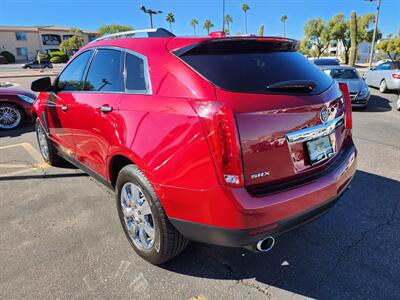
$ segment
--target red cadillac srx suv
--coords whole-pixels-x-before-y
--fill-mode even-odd
[[[163,263],[180,253],[190,240],[231,247],[242,247],[261,252],[269,251],[274,246],[276,236],[321,215],[329,209],[346,189],[356,171],[356,149],[352,140],[351,103],[346,85],[338,85],[298,52],[298,42],[287,38],[271,37],[213,35],[201,38],[175,37],[163,28],[115,34],[101,38],[87,45],[74,56],[52,84],[49,77],[32,82],[32,90],[40,92],[34,107],[35,126],[43,159],[55,166],[63,159],[71,162],[115,191],[119,218],[129,242],[139,255],[153,264]],[[145,33],[147,37],[138,37],[139,33]]]

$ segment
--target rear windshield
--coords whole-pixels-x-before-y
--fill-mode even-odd
[[[263,93],[298,94],[300,91],[278,90],[271,90],[266,87],[278,83],[298,80],[305,81],[311,81],[315,83],[315,88],[306,94],[317,94],[322,92],[328,88],[332,83],[332,79],[302,55],[284,43],[262,42],[255,40],[247,41],[241,40],[237,41],[211,42],[198,46],[178,56],[184,61],[204,77],[211,82],[222,89],[235,92],[254,93]]]
[[[357,71],[353,69],[325,69],[324,72],[329,75],[334,79],[358,79],[360,78]]]
[[[331,59],[318,59],[314,60],[314,62],[316,65],[325,66],[323,65],[332,66],[338,66],[340,65],[338,61]]]

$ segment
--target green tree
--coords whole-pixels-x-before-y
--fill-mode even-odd
[[[342,14],[337,14],[328,21],[328,29],[330,32],[331,39],[336,41],[337,45],[341,42],[343,46],[344,50],[344,64],[348,64],[349,57],[350,41],[350,37],[349,22],[344,20],[344,15]]]
[[[60,47],[61,51],[66,52],[66,53],[76,51],[80,49],[83,45],[84,42],[82,30],[73,28],[69,30],[72,34],[72,37],[68,39],[63,41],[60,45]]]
[[[108,34],[112,34],[120,32],[129,31],[135,29],[131,26],[127,25],[122,25],[113,23],[111,24],[106,24],[99,27],[98,30],[99,36],[102,36]]]
[[[363,41],[372,42],[373,34],[374,29],[373,26],[375,22],[375,15],[370,13],[357,17],[357,39],[358,43],[362,42]],[[378,27],[376,38],[378,40],[382,38],[382,32],[381,32]]]
[[[311,43],[313,49],[315,49],[315,53],[318,58],[325,52],[329,45],[331,39],[329,30],[327,25],[319,16],[318,18],[309,20],[304,28],[304,32],[306,40]]]
[[[190,27],[191,26],[193,27],[194,35],[196,35],[196,27],[198,24],[198,20],[196,19],[192,19],[190,23]]]
[[[213,25],[215,24],[211,24],[213,23],[208,19],[204,22],[203,28],[206,30],[207,30],[207,34],[209,35],[210,29],[215,26]]]
[[[243,5],[242,3],[242,11],[244,12],[245,18],[245,31],[246,35],[248,33],[247,26],[247,12],[250,8],[248,4],[244,3]]]
[[[304,40],[301,40],[299,49],[300,53],[301,53],[306,56],[310,56],[311,55],[310,50],[311,50],[311,46],[310,42],[306,39],[302,39]]]
[[[259,36],[263,36],[264,34],[264,24],[261,24],[259,28],[259,33],[258,34]]]
[[[280,19],[283,24],[283,35],[285,38],[286,34],[286,30],[285,26],[287,18],[287,17],[286,15],[282,15]]]
[[[227,26],[228,31],[227,31],[229,34],[230,30],[230,24],[234,22],[233,21],[232,17],[229,14],[225,15],[224,20],[224,21]]]
[[[350,21],[350,32],[351,44],[349,60],[349,64],[350,66],[354,66],[356,62],[357,56],[357,48],[359,40],[358,34],[357,23],[357,16],[355,11],[352,11]]]
[[[175,18],[173,13],[171,12],[169,12],[166,16],[166,20],[169,24],[170,28],[171,33],[172,31],[172,23],[175,23]]]
[[[393,60],[396,60],[399,55],[400,57],[400,37],[392,39],[382,41],[377,44],[376,49],[383,53],[389,58]]]

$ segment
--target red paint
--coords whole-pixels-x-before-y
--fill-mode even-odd
[[[212,38],[160,38],[107,40],[88,45],[84,49],[97,46],[111,46],[129,49],[147,57],[153,95],[90,93],[59,93],[56,97],[42,92],[34,107],[37,115],[41,118],[41,111],[50,111],[49,97],[55,98],[49,137],[56,143],[66,147],[75,158],[108,180],[112,179],[112,161],[117,156],[123,156],[129,159],[143,171],[153,185],[169,217],[220,227],[249,229],[275,223],[303,212],[338,196],[355,173],[355,148],[347,129],[342,126],[333,133],[338,153],[347,150],[349,154],[335,170],[305,184],[261,197],[253,197],[248,189],[297,179],[323,171],[332,164],[336,156],[313,168],[310,164],[304,144],[288,144],[285,137],[287,132],[322,124],[318,114],[324,105],[337,117],[345,110],[338,99],[342,92],[334,85],[318,96],[299,96],[248,94],[227,92],[215,87],[176,57],[170,51]],[[226,170],[241,177],[237,185],[225,184],[223,175]],[[202,114],[199,103],[208,103],[217,114]],[[113,111],[105,114],[97,109],[103,105],[113,106]],[[269,176],[252,179],[250,175],[268,170]],[[224,123],[227,129],[224,135],[215,128],[218,122]],[[262,38],[267,41],[286,41],[282,38]],[[68,110],[64,113],[57,108],[61,105],[68,105]]]

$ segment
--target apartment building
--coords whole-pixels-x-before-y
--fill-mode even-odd
[[[15,57],[17,62],[23,62],[29,60],[35,59],[36,55],[38,51],[45,53],[58,50],[62,41],[70,38],[72,34],[69,28],[57,26],[34,26],[30,27],[14,26],[0,26],[0,52],[5,50],[11,52]],[[83,30],[84,45],[88,43],[96,38],[98,32]]]

